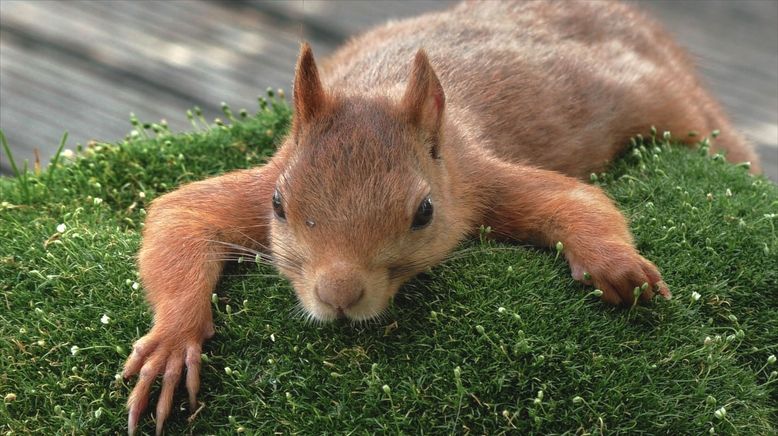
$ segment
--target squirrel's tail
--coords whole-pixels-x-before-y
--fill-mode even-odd
[[[758,156],[753,147],[740,132],[736,131],[732,125],[726,120],[722,120],[722,127],[715,127],[721,133],[715,138],[711,138],[711,152],[715,153],[720,151],[724,153],[728,161],[734,163],[750,162],[750,172],[757,174],[761,173],[761,167]]]
[[[712,154],[723,152],[728,162],[737,163],[750,162],[750,172],[756,174],[761,173],[760,160],[751,143],[739,132],[734,127],[719,104],[699,87],[698,92],[694,101],[695,110],[686,113],[692,117],[685,120],[692,123],[687,127],[704,128],[704,130],[697,132],[704,137],[709,137],[711,145],[710,150]],[[700,140],[700,136],[693,138],[688,138],[685,142],[689,145],[695,144]],[[684,124],[685,117],[679,116],[675,121]],[[718,135],[714,138],[712,134],[718,130]],[[683,103],[688,106],[689,101]],[[685,131],[681,129],[679,133]]]

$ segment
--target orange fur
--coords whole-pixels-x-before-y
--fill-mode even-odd
[[[465,2],[448,11],[385,25],[351,41],[329,59],[320,75],[309,46],[303,44],[295,75],[293,126],[289,136],[269,163],[260,169],[240,171],[185,186],[156,200],[150,209],[139,256],[139,271],[154,311],[154,327],[137,342],[125,368],[125,376],[141,374],[128,402],[131,434],[146,404],[153,379],[164,372],[162,393],[156,410],[159,434],[184,367],[192,407],[198,390],[201,343],[214,333],[209,301],[225,259],[236,250],[255,250],[266,255],[292,284],[307,315],[324,321],[343,316],[360,321],[380,314],[405,280],[444,259],[461,240],[485,224],[492,227],[496,236],[552,246],[561,241],[575,279],[589,281],[603,291],[603,300],[615,304],[633,304],[633,290],[646,284],[639,298],[648,300],[657,292],[669,298],[669,291],[656,267],[636,251],[625,219],[604,193],[575,179],[603,169],[620,152],[631,135],[648,132],[651,125],[680,134],[693,130],[705,135],[718,128],[723,132],[715,143],[734,161],[750,160],[755,171],[759,165],[752,150],[731,127],[720,108],[701,87],[686,56],[655,23],[630,6],[608,2]],[[433,208],[428,222],[418,218],[424,204]]]

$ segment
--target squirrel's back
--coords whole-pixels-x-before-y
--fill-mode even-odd
[[[723,132],[719,145],[727,150],[732,161],[756,160],[749,146],[733,130],[717,103],[700,87],[689,59],[657,23],[630,5],[615,2],[487,1],[462,3],[449,10],[387,24],[358,37],[336,52],[322,68],[325,85],[350,94],[388,94],[399,98],[407,80],[409,60],[420,47],[426,50],[447,96],[447,117],[468,139],[506,159],[525,162],[577,176],[585,176],[609,163],[633,134],[646,134],[652,125],[684,138],[690,130],[705,135],[718,128]]]

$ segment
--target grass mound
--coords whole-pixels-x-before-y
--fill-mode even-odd
[[[629,311],[607,308],[592,295],[592,289],[574,282],[563,259],[548,251],[486,241],[469,242],[461,255],[406,285],[383,322],[354,326],[344,323],[311,326],[293,315],[296,302],[291,288],[268,267],[246,262],[229,269],[213,302],[217,335],[205,345],[201,399],[205,405],[190,424],[183,391],[177,395],[169,433],[314,433],[350,431],[357,433],[551,433],[774,434],[778,429],[778,367],[769,356],[778,353],[778,189],[771,183],[705,152],[671,147],[667,139],[638,140],[610,172],[592,177],[616,200],[629,218],[641,252],[659,266],[676,297]],[[125,431],[125,402],[131,386],[117,377],[132,342],[148,330],[151,320],[133,263],[147,202],[185,182],[263,162],[287,126],[289,106],[274,98],[261,101],[257,115],[224,111],[229,124],[208,125],[197,113],[190,115],[197,132],[172,135],[162,124],[144,125],[134,120],[135,130],[124,142],[88,146],[79,158],[61,159],[48,170],[0,180],[0,396],[0,431],[6,434],[104,434]],[[151,417],[140,428],[152,432]]]

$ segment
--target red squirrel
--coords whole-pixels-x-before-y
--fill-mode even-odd
[[[161,432],[183,371],[192,408],[197,401],[202,343],[214,334],[210,300],[224,263],[211,261],[241,247],[268,260],[291,282],[306,314],[318,320],[366,320],[382,313],[403,282],[443,259],[463,240],[487,225],[500,237],[552,247],[561,241],[574,278],[598,287],[606,303],[631,305],[637,287],[642,301],[671,294],[655,264],[638,254],[624,216],[601,190],[580,180],[605,169],[633,135],[648,132],[652,125],[677,133],[722,131],[712,150],[722,149],[733,162],[750,161],[753,172],[759,165],[752,148],[734,131],[718,104],[701,86],[686,55],[657,24],[630,5],[608,2],[464,2],[449,10],[384,25],[350,41],[327,60],[319,72],[309,45],[303,43],[296,67],[293,90],[294,121],[282,145],[266,165],[188,184],[155,200],[149,209],[138,259],[140,276],[155,316],[152,329],[136,343],[124,369],[124,377],[140,374],[128,401],[128,433],[134,433],[156,376],[164,376],[156,411],[157,434]]]

